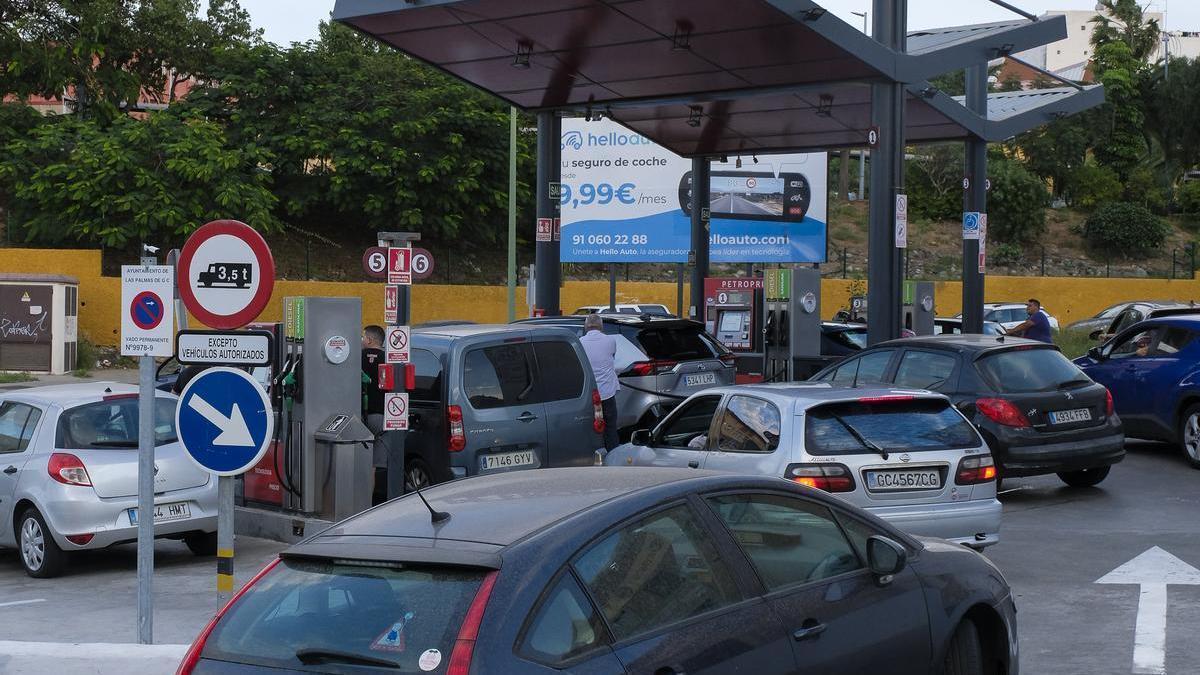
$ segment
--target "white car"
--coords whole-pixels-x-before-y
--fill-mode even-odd
[[[71,551],[100,548],[137,540],[138,397],[137,386],[100,382],[87,384],[37,387],[0,394],[0,547],[18,547],[18,558],[30,577],[53,577],[63,572]],[[217,481],[190,460],[177,439],[175,425],[176,396],[157,391],[155,411],[154,537],[182,539],[196,555],[216,554]]]
[[[624,314],[644,314],[658,316],[674,317],[674,315],[665,305],[654,303],[639,303],[635,304],[615,304],[615,313]],[[608,305],[592,305],[579,307],[574,311],[574,315],[583,315],[599,313],[614,313]]]
[[[984,303],[984,321],[998,323],[1006,330],[1010,330],[1028,319],[1028,314],[1025,303],[1012,302],[1014,303]],[[1051,329],[1055,331],[1059,329],[1059,321],[1049,313],[1044,306],[1041,310],[1046,316]],[[961,313],[954,318],[962,318]]]

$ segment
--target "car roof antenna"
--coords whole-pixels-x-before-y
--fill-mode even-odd
[[[431,523],[436,524],[442,522],[451,518],[451,514],[447,512],[438,511],[433,508],[423,495],[421,490],[419,489],[415,492],[429,511],[431,515]]]

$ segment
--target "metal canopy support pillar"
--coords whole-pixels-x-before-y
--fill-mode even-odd
[[[895,245],[895,196],[904,190],[904,117],[905,87],[903,83],[872,84],[872,124],[879,129],[879,143],[874,154],[870,182],[868,283],[868,343],[873,345],[900,336],[902,276],[899,250]],[[872,0],[873,37],[882,44],[899,52],[905,51],[907,0]]]
[[[695,258],[692,274],[690,293],[690,314],[693,319],[702,321],[704,308],[704,281],[709,273],[709,258],[710,242],[709,238],[710,202],[710,160],[705,157],[694,157],[692,161],[691,202],[691,248]]]
[[[984,276],[979,269],[979,239],[963,239],[962,328],[963,333],[983,333]],[[971,138],[966,143],[965,174],[969,182],[964,194],[964,212],[986,213],[987,173],[987,142],[978,138]],[[971,111],[985,117],[987,108],[987,67],[985,63],[966,68],[966,107]]]
[[[559,204],[551,198],[550,184],[560,182],[561,119],[555,112],[540,112],[537,116],[537,199],[536,218],[554,219],[559,217]],[[536,242],[535,265],[537,282],[536,286],[535,305],[548,316],[560,315],[560,287],[561,286],[560,241]]]

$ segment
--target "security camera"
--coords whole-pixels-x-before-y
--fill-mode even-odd
[[[160,249],[158,247],[147,244],[142,245],[143,252],[153,255],[158,253]]]

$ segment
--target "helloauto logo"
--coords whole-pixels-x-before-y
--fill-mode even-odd
[[[573,130],[563,134],[560,149],[566,149],[568,146],[576,150],[581,150],[583,143],[583,136],[581,132],[576,130]]]

